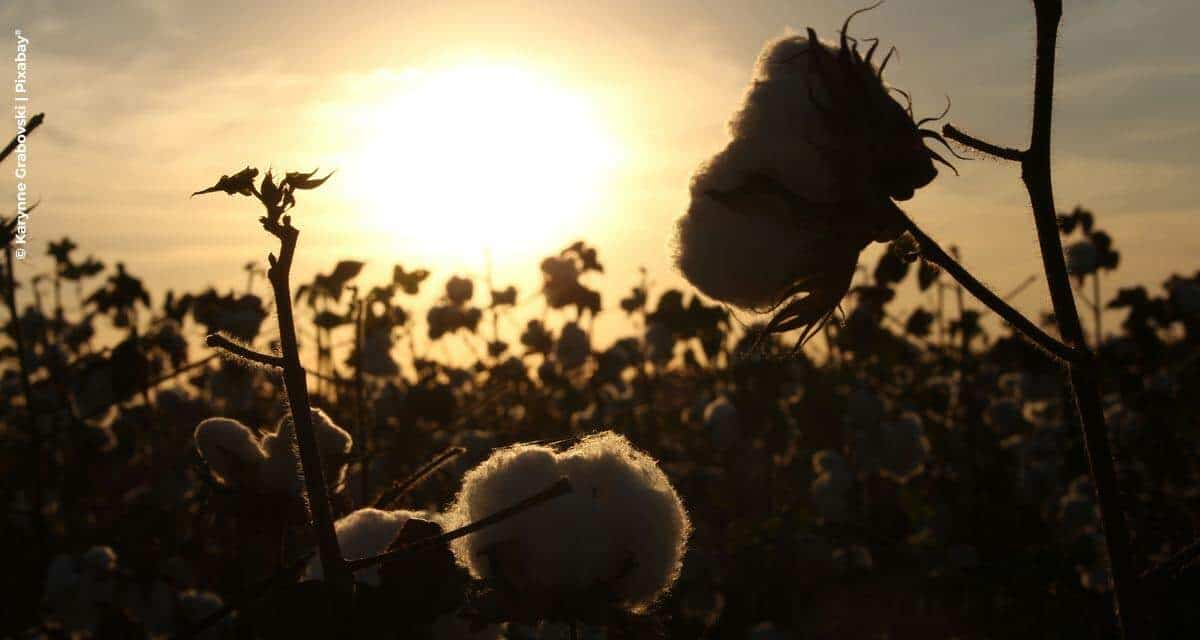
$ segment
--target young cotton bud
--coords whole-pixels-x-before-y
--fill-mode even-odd
[[[267,454],[263,450],[255,434],[246,426],[235,420],[224,418],[211,418],[203,421],[197,426],[193,437],[201,457],[205,460],[216,479],[223,484],[244,484],[250,481],[260,465],[265,461]]]
[[[562,453],[545,446],[521,445],[499,450],[464,477],[463,486],[446,515],[449,529],[489,516],[545,489],[561,477],[568,477],[573,491],[451,543],[457,560],[476,576],[512,586],[531,602],[565,601],[601,589],[606,603],[638,612],[656,601],[677,579],[691,525],[680,498],[654,459],[635,448],[621,435],[606,432],[587,437]]]
[[[371,508],[364,508],[353,512],[335,522],[335,530],[343,556],[349,561],[376,556],[386,551],[396,539],[404,525],[413,517],[428,519],[429,515],[425,513],[401,510],[388,511]],[[354,572],[357,581],[376,587],[381,584],[380,566],[376,565]],[[323,571],[319,558],[314,558],[306,567],[306,576],[311,579],[323,580]]]

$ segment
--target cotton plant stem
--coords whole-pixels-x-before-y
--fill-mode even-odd
[[[1084,358],[1070,364],[1069,375],[1100,509],[1112,574],[1119,621],[1127,638],[1143,638],[1146,621],[1139,597],[1130,534],[1120,500],[1115,468],[1100,398],[1098,382],[1098,363],[1086,345],[1067,270],[1058,227],[1051,177],[1051,126],[1057,30],[1062,16],[1062,0],[1035,0],[1037,42],[1033,123],[1029,148],[1022,158],[1022,179],[1029,193],[1056,320],[1066,342],[1085,354]]]
[[[1052,187],[1051,160],[1052,111],[1057,30],[1062,16],[1062,0],[1034,0],[1036,20],[1036,51],[1033,120],[1028,150],[1018,152],[979,141],[948,125],[943,129],[946,136],[968,146],[1021,164],[1021,176],[1029,195],[1056,321],[1065,342],[1078,356],[1068,361],[1068,376],[1080,423],[1105,535],[1119,624],[1126,639],[1148,638],[1148,624],[1134,567],[1131,538],[1120,501],[1115,469],[1099,393],[1098,363],[1086,343],[1068,274],[1060,238]]]
[[[325,579],[344,600],[347,612],[354,588],[353,578],[342,555],[335,531],[329,496],[312,423],[305,370],[300,362],[293,315],[289,278],[299,231],[290,224],[290,217],[284,216],[281,224],[271,219],[264,220],[264,227],[281,241],[279,257],[271,256],[268,274],[276,302],[285,390],[293,419],[309,504],[312,512],[318,543],[318,550]]]
[[[920,246],[922,256],[939,267],[958,282],[977,299],[995,312],[1040,347],[1064,362],[1069,362],[1080,355],[1076,350],[1049,335],[1021,313],[1012,307],[978,280],[910,219],[906,217],[906,228],[915,238]]]

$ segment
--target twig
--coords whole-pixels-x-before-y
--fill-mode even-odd
[[[35,115],[27,121],[24,134],[26,137],[42,124],[44,120],[44,113],[40,113]],[[19,143],[19,137],[14,137],[0,152],[0,164],[15,150]]]
[[[907,230],[917,239],[923,257],[942,268],[981,302],[991,309],[1046,351],[1065,362],[1070,362],[1079,357],[1079,353],[1067,345],[1052,337],[998,296],[973,276],[910,219],[906,217]]]
[[[995,145],[969,135],[956,128],[951,124],[945,124],[942,129],[944,136],[968,147],[1004,160],[1021,162],[1027,152],[1021,150]]]
[[[234,342],[219,334],[212,334],[206,337],[206,345],[212,348],[228,352],[232,356],[260,364],[264,366],[275,368],[282,368],[284,364],[283,358],[273,355],[260,353]]]
[[[405,479],[395,482],[392,487],[378,498],[372,506],[377,509],[385,509],[389,507],[432,473],[453,458],[465,452],[465,448],[452,446],[441,451],[431,460]]]
[[[387,562],[412,552],[421,550],[434,545],[447,543],[503,521],[540,504],[571,492],[572,488],[567,477],[562,477],[546,489],[511,506],[482,519],[446,533],[405,544],[385,553],[376,556],[346,562],[351,572]]]

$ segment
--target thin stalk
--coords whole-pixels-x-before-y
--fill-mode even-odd
[[[1100,273],[1098,269],[1092,276],[1093,286],[1093,296],[1092,306],[1094,317],[1095,344],[1095,348],[1098,352],[1102,345],[1103,338],[1102,325],[1102,314]]]
[[[1066,363],[1080,356],[1076,350],[1049,335],[998,296],[971,274],[910,219],[906,217],[906,228],[918,242],[923,257],[941,268],[958,282],[977,299],[995,312],[1044,350]]]
[[[1051,146],[1055,60],[1058,27],[1062,16],[1062,0],[1034,0],[1036,20],[1036,51],[1033,118],[1029,148],[1015,156],[979,146],[978,141],[947,125],[943,132],[950,138],[999,157],[1020,161],[1022,180],[1030,197],[1043,263],[1056,320],[1064,340],[1078,356],[1069,360],[1068,373],[1071,391],[1075,402],[1100,512],[1112,576],[1118,622],[1125,638],[1148,638],[1146,611],[1138,590],[1138,578],[1134,566],[1130,532],[1124,516],[1110,444],[1100,399],[1097,361],[1087,346],[1066,267],[1059,231],[1052,187]]]
[[[1060,238],[1053,195],[1051,165],[1051,127],[1057,30],[1062,16],[1062,0],[1036,0],[1034,4],[1037,24],[1034,111],[1030,145],[1022,160],[1022,179],[1029,193],[1056,320],[1066,342],[1084,353],[1085,357],[1069,366],[1069,374],[1101,514],[1112,573],[1118,618],[1127,638],[1145,638],[1143,610],[1139,597],[1130,534],[1121,503],[1115,468],[1100,398],[1097,361],[1087,347],[1071,288]]]
[[[392,487],[379,496],[372,506],[377,509],[387,509],[431,474],[450,460],[466,452],[465,447],[451,446],[440,452],[432,459],[407,478],[395,482]]]
[[[289,278],[299,231],[291,225],[290,216],[283,216],[282,224],[268,218],[264,222],[264,228],[279,239],[281,246],[278,258],[271,254],[268,275],[275,297],[283,364],[284,386],[294,422],[298,447],[305,480],[307,496],[312,513],[318,541],[318,549],[324,575],[337,593],[348,600],[342,604],[348,607],[354,588],[353,578],[342,555],[334,527],[334,522],[326,483],[312,423],[305,370],[300,361],[295,329]]]

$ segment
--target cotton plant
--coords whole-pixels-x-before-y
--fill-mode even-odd
[[[875,63],[878,39],[864,53],[851,35],[848,17],[835,44],[821,41],[813,29],[768,43],[758,60],[742,105],[731,121],[729,143],[695,172],[687,211],[676,223],[675,260],[680,273],[705,295],[740,308],[773,313],[765,329],[774,332],[800,330],[800,346],[828,322],[851,287],[861,251],[870,244],[906,238],[921,257],[939,267],[1062,366],[1069,379],[1094,480],[1122,623],[1139,636],[1145,619],[1138,603],[1129,530],[1123,514],[1098,388],[1098,364],[1085,339],[1073,293],[1054,203],[1050,160],[1054,62],[1062,0],[1035,0],[1036,54],[1032,129],[1027,149],[1013,149],[981,140],[947,124],[940,133],[921,127],[945,115],[917,120],[894,96],[909,97],[882,80],[889,55]],[[1052,336],[993,293],[945,251],[898,206],[936,178],[935,162],[949,163],[923,143],[929,140],[946,144],[943,135],[974,151],[1020,164],[1034,214],[1042,260],[1061,339]],[[1075,262],[1087,259],[1081,247]]]

